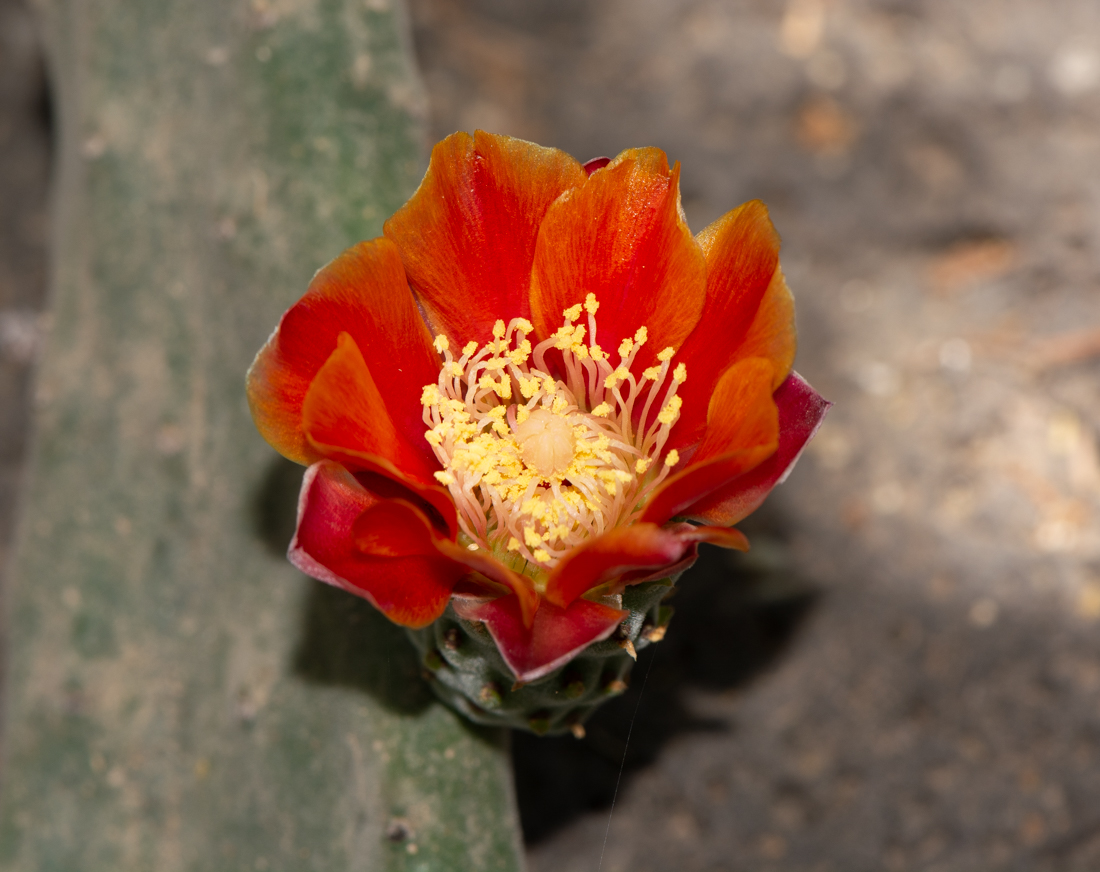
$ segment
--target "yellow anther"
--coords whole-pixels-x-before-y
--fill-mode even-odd
[[[634,347],[634,341],[628,337],[623,340],[618,349],[619,357],[625,359],[630,354]]]
[[[665,362],[669,361],[675,355],[675,350],[671,347],[667,347],[657,354],[658,361]]]
[[[599,307],[598,301],[593,293],[588,293],[584,303],[584,307],[588,314],[595,315]]]
[[[543,379],[542,390],[548,396],[553,397],[557,390],[556,381],[549,375]]]
[[[458,363],[453,361],[447,365],[446,370],[452,377],[461,377],[464,373],[464,368]]]
[[[542,563],[548,562],[550,559],[550,554],[545,550],[540,548],[533,551],[533,556],[537,562]]]
[[[589,346],[589,353],[592,359],[598,361],[606,359],[606,354],[598,344],[593,344]]]
[[[521,376],[519,379],[520,387],[520,392],[525,399],[529,399],[535,395],[539,389],[539,379],[536,377],[525,378]]]
[[[524,539],[527,546],[533,548],[543,544],[544,538],[531,527],[528,527],[523,530],[524,535]]]
[[[642,458],[636,461],[635,466],[635,472],[639,475],[644,475],[652,464],[653,458]]]
[[[506,332],[506,326],[502,318],[495,321],[492,331],[492,334],[495,339],[500,339],[504,337]]]
[[[518,539],[514,537],[510,537],[508,542],[506,548],[509,552],[514,552],[520,550],[521,544]]]
[[[472,356],[477,350],[479,344],[475,341],[470,341],[463,347],[462,352],[463,356]]]
[[[496,380],[487,374],[480,377],[478,384],[479,389],[486,390],[493,390],[496,388],[497,384]]]
[[[656,380],[660,373],[661,366],[654,366],[646,369],[642,372],[643,379]]]
[[[436,336],[433,344],[437,351],[442,354],[445,351],[449,350],[449,341],[445,334],[440,334]]]
[[[646,342],[648,338],[648,332],[647,327],[643,325],[644,326],[639,327],[635,334],[634,339],[635,343],[640,346]]]
[[[511,380],[506,376],[502,376],[495,389],[496,392],[499,397],[504,400],[509,400],[512,396]]]
[[[597,417],[607,417],[612,412],[612,408],[607,402],[601,403],[591,410],[591,414]]]
[[[568,406],[568,403],[560,395],[555,397],[551,405],[551,411],[554,413],[559,415],[563,413]]]
[[[665,458],[665,466],[670,468],[676,465],[679,461],[679,455],[677,450],[673,449],[668,452]]]
[[[576,321],[579,317],[582,310],[582,304],[579,303],[564,310],[563,311],[563,316],[570,324]]]
[[[503,421],[507,410],[505,406],[495,406],[487,412],[487,417],[496,421]]]
[[[441,396],[437,385],[431,384],[426,386],[422,389],[421,402],[424,405],[436,405],[440,400]]]
[[[531,322],[524,318],[519,318],[516,322],[517,329],[520,333],[527,334],[533,332],[533,326]]]
[[[679,415],[679,412],[682,405],[682,398],[674,395],[657,416],[660,423],[666,425],[671,425]]]
[[[686,379],[686,365],[683,363],[679,363],[674,370],[673,376],[676,381],[683,383]]]
[[[589,357],[587,347],[581,344],[574,344],[570,349],[580,362],[585,360]]]
[[[530,414],[530,410],[525,406],[518,406],[516,417],[517,424],[521,424],[529,418]]]
[[[454,475],[447,471],[440,470],[435,472],[434,476],[439,482],[445,486],[449,486],[455,482],[455,478]]]
[[[619,367],[605,378],[603,386],[607,389],[613,389],[616,385],[618,381],[622,381],[629,377],[630,373],[626,367]]]
[[[434,429],[430,429],[425,432],[425,439],[430,445],[437,446],[442,444],[442,435]]]

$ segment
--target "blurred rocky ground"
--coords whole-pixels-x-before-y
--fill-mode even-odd
[[[608,808],[647,659],[642,656],[631,697],[592,724],[585,742],[517,740],[516,763],[533,871],[580,872],[603,870],[963,870],[1100,869],[1100,264],[1100,6],[1091,0],[540,0],[411,0],[415,42],[430,101],[434,137],[480,126],[563,148],[583,160],[638,145],[658,145],[683,164],[683,208],[696,231],[746,198],[766,200],[784,240],[783,263],[799,305],[799,370],[837,406],[795,472],[750,527],[759,548],[741,562],[712,554],[676,597],[679,614],[656,652],[634,725],[624,778],[608,831]]]
[[[683,208],[696,231],[746,198],[765,199],[784,239],[783,264],[799,304],[799,370],[837,406],[789,481],[746,527],[757,547],[742,559],[711,552],[682,584],[668,638],[642,655],[631,693],[594,720],[584,741],[516,738],[517,782],[533,872],[684,870],[1086,870],[1100,868],[1100,195],[1100,5],[1089,0],[409,0],[412,32],[431,107],[434,138],[475,126],[561,147],[582,159],[655,144],[683,163]],[[49,112],[40,54],[26,10],[17,0],[0,0],[0,558],[5,557],[26,438],[29,366],[36,350],[46,279]],[[625,746],[625,773],[608,823]]]

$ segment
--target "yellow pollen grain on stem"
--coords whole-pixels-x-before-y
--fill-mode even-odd
[[[674,370],[673,377],[676,381],[682,383],[686,381],[686,365],[683,363],[679,363]]]
[[[582,310],[582,304],[579,303],[564,310],[563,311],[563,315],[567,322],[572,323],[578,319]]]
[[[437,351],[441,354],[449,349],[449,341],[446,335],[440,334],[435,337],[433,344]]]
[[[475,341],[470,341],[463,347],[462,352],[463,356],[467,357],[473,355],[477,350],[479,344]]]
[[[603,418],[609,416],[612,411],[611,405],[606,402],[603,402],[594,407],[591,412],[592,415]]]
[[[645,474],[652,464],[654,459],[648,457],[638,459],[635,464],[635,472],[639,475]]]
[[[604,383],[604,387],[608,389],[613,389],[618,382],[626,380],[630,374],[629,370],[625,367],[619,367],[605,378]]]
[[[524,318],[518,318],[515,323],[518,331],[524,334],[528,334],[533,332],[533,326],[531,322]]]
[[[657,366],[653,366],[643,370],[643,379],[652,380],[656,380],[660,374],[661,367]]]
[[[620,358],[625,359],[630,354],[634,347],[634,341],[628,337],[623,340],[619,346],[618,351]]]
[[[441,395],[437,384],[425,385],[422,391],[421,402],[424,405],[435,405],[439,403]]]
[[[540,563],[547,563],[550,559],[550,554],[545,549],[541,549],[534,550],[533,555],[536,561]]]
[[[506,331],[506,325],[502,319],[497,319],[494,324],[492,331],[493,338],[498,340],[504,338]]]
[[[682,399],[678,396],[674,396],[670,400],[662,409],[658,415],[658,419],[659,423],[670,426],[675,422],[679,415],[680,409],[682,405]]]
[[[585,298],[584,307],[587,313],[594,316],[597,312],[599,308],[599,304],[594,293],[588,293]]]
[[[648,332],[647,327],[643,325],[644,326],[639,327],[635,334],[634,339],[635,343],[639,346],[645,344],[648,339]]]
[[[678,464],[679,460],[678,450],[674,449],[668,452],[665,458],[665,466],[670,468]]]
[[[434,472],[434,476],[439,482],[445,486],[449,486],[455,483],[456,480],[454,474],[442,470]]]
[[[671,360],[675,353],[675,350],[671,347],[667,347],[657,354],[658,361],[665,362]]]

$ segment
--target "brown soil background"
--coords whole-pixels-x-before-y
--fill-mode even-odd
[[[434,138],[475,126],[558,146],[582,159],[657,144],[682,163],[683,208],[696,231],[746,198],[765,199],[784,239],[783,264],[799,304],[799,370],[837,406],[795,472],[747,527],[757,547],[743,560],[712,552],[683,584],[668,639],[641,659],[631,694],[594,720],[585,741],[516,739],[517,782],[533,872],[605,870],[1086,870],[1100,867],[1100,207],[1100,9],[1094,0],[502,0],[410,0],[412,30],[429,100]],[[0,545],[7,548],[25,445],[29,382],[45,291],[50,138],[48,100],[39,50],[27,11],[14,0],[0,0]],[[626,769],[608,830],[608,812],[625,746]]]

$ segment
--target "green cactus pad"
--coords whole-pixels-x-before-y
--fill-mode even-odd
[[[460,619],[451,606],[436,622],[424,628],[407,632],[421,655],[425,678],[439,698],[476,723],[527,730],[543,736],[570,732],[583,737],[583,723],[600,704],[626,690],[634,660],[628,651],[641,649],[661,639],[673,609],[661,604],[674,588],[677,577],[630,586],[624,591],[622,608],[630,612],[610,639],[589,645],[573,660],[546,676],[528,684],[518,685],[484,623]]]

